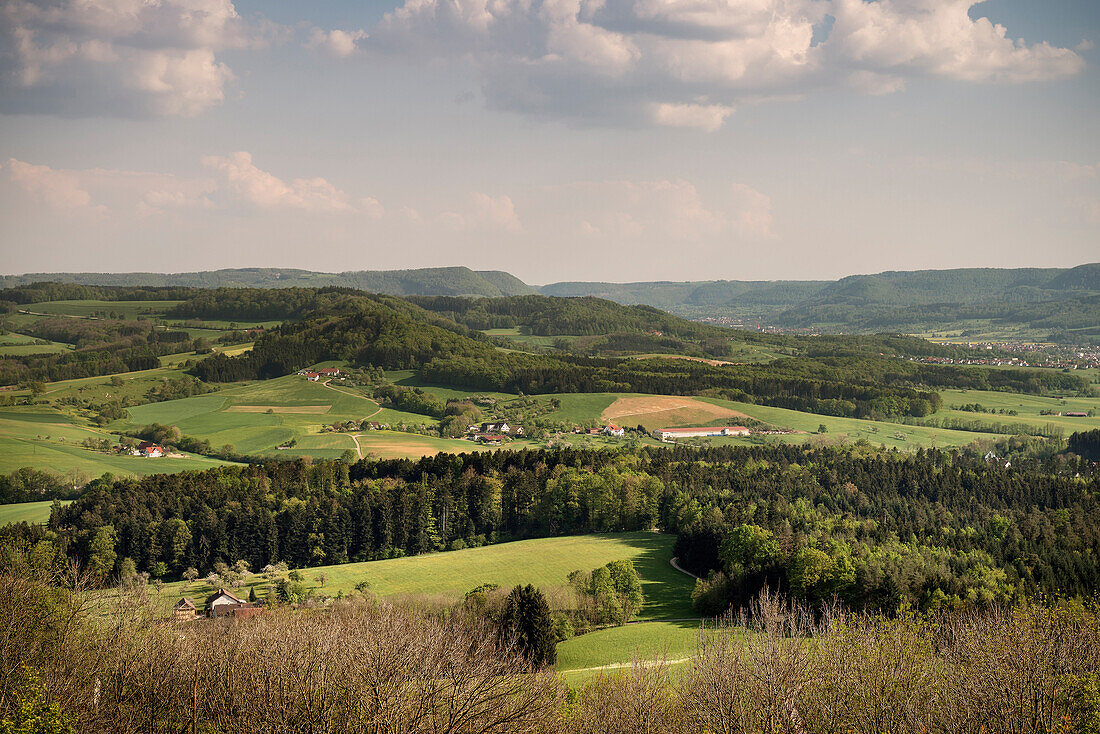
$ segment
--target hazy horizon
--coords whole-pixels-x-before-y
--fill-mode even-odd
[[[296,270],[326,275],[339,275],[343,273],[368,272],[387,272],[407,270],[465,268],[475,272],[495,271],[505,272],[518,278],[530,287],[539,288],[558,283],[576,282],[581,283],[604,283],[616,285],[657,282],[678,283],[713,281],[782,282],[837,281],[847,277],[867,275],[877,275],[895,272],[907,273],[961,269],[1012,270],[1023,269],[1067,269],[1094,264],[1093,262],[1079,262],[1069,266],[1047,265],[1026,265],[1010,268],[1002,267],[948,268],[892,269],[870,272],[852,272],[833,277],[808,278],[766,277],[745,279],[716,276],[708,278],[688,279],[619,280],[574,278],[565,280],[539,282],[526,279],[516,273],[495,268],[482,268],[459,264],[430,265],[413,268],[397,268],[382,270],[367,268],[333,271],[311,269],[307,267],[258,265],[247,265],[218,268],[170,271],[156,270],[114,270],[65,271],[61,270],[46,271],[0,272],[0,277],[23,277],[31,275],[72,274],[91,274],[118,275],[148,273],[158,275],[178,275],[188,273],[230,271],[237,270]]]

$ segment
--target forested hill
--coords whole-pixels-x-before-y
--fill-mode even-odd
[[[740,365],[664,359],[623,359],[561,353],[535,354],[501,348],[485,335],[398,297],[320,291],[316,309],[261,336],[251,351],[233,358],[218,354],[196,364],[194,374],[206,381],[221,382],[281,376],[325,360],[341,360],[364,366],[417,370],[425,382],[468,389],[529,394],[615,392],[711,396],[839,416],[903,415],[921,417],[936,411],[940,398],[935,388],[1010,389],[1022,392],[1086,389],[1081,377],[1050,371],[1001,371],[937,366],[890,357],[908,349],[952,349],[905,337],[839,337],[809,338],[749,335],[787,345],[796,356],[760,365]],[[639,312],[606,302],[581,299],[562,306],[566,310],[590,308],[606,320],[620,312],[625,324]],[[722,335],[735,340],[739,332],[722,330]],[[687,328],[718,330],[685,322]],[[553,314],[556,305],[535,313]],[[527,300],[515,302],[517,314]],[[539,306],[539,297],[532,297],[532,308]]]
[[[325,273],[294,269],[270,268],[249,268],[167,274],[143,272],[123,273],[43,273],[0,276],[0,288],[13,288],[46,281],[97,286],[167,286],[201,288],[233,288],[344,287],[394,295],[454,295],[495,297],[533,293],[534,289],[508,273],[500,271],[475,271],[465,267],[442,267],[405,270],[375,271],[350,271],[338,273]]]
[[[1051,268],[994,269],[989,268],[910,271],[891,271],[874,274],[848,276],[837,281],[721,281],[613,283],[591,282],[567,282],[545,285],[538,290],[546,296],[595,296],[627,304],[643,304],[665,309],[693,307],[757,305],[799,307],[848,304],[904,307],[940,303],[967,304],[1002,302],[1017,303],[1057,300],[1100,294],[1100,262],[1067,269]]]

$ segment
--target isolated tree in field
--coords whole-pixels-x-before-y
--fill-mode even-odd
[[[92,572],[99,579],[106,578],[113,570],[117,557],[115,549],[116,543],[116,535],[113,527],[109,525],[98,528],[90,545],[89,560]]]
[[[197,569],[193,567],[188,567],[182,575],[189,585],[191,583],[199,576]]]
[[[606,567],[610,573],[612,587],[622,610],[622,623],[629,621],[634,615],[640,611],[644,603],[644,598],[640,580],[632,561],[627,560],[609,562]]]
[[[500,627],[502,638],[514,644],[517,652],[537,668],[553,665],[556,661],[555,639],[549,605],[543,593],[532,585],[522,586],[517,585],[506,599],[502,613]]]

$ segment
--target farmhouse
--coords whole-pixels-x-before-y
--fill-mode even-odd
[[[750,430],[743,426],[726,426],[724,427],[700,427],[678,428],[662,428],[653,430],[653,435],[663,441],[673,440],[680,438],[712,437],[723,436],[750,436]]]
[[[323,377],[334,377],[340,375],[341,372],[339,368],[326,367],[328,368],[321,368],[316,371]]]
[[[495,434],[482,434],[477,437],[477,439],[480,443],[488,445],[499,445],[509,438],[507,435]]]
[[[614,424],[609,424],[602,429],[603,433],[610,436],[622,437],[626,431],[622,428]]]
[[[309,371],[305,373],[306,380],[316,382],[320,380],[320,375],[315,372]]]
[[[511,428],[505,421],[500,423],[482,423],[478,432],[484,434],[506,434],[510,432]]]
[[[206,598],[206,613],[209,617],[216,618],[228,617],[237,618],[245,618],[253,616],[262,612],[262,607],[239,598],[220,587],[217,592]]]
[[[1072,412],[1068,412],[1062,413],[1066,417],[1088,417],[1088,414],[1086,412],[1074,411]]]
[[[139,455],[149,458],[155,458],[162,457],[165,452],[164,448],[151,442],[146,441],[139,444],[137,448],[137,451]]]
[[[173,606],[172,619],[175,621],[188,621],[197,617],[197,611],[194,603],[190,598],[183,597]]]

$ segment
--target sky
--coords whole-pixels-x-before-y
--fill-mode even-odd
[[[571,280],[831,279],[855,273],[953,267],[1066,267],[1100,260],[1100,3],[1095,0],[443,0],[292,2],[285,0],[0,0],[0,272],[178,272],[234,267],[293,267],[330,272],[457,265],[509,271],[532,285]]]

